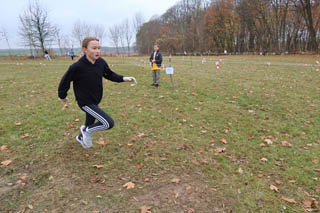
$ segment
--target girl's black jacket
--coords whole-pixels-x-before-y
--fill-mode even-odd
[[[61,100],[67,97],[67,93],[70,88],[71,81],[73,81],[73,87],[76,99],[80,107],[87,105],[92,104],[98,105],[102,99],[103,93],[103,84],[102,77],[103,77],[114,82],[123,82],[123,76],[115,73],[111,70],[105,60],[101,58],[97,59],[93,65],[84,55],[75,63],[70,66],[68,70],[64,75],[60,82],[58,89],[58,95]]]

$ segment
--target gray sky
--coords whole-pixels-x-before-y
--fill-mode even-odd
[[[112,25],[120,23],[127,18],[132,19],[135,13],[140,12],[144,17],[146,22],[154,15],[161,15],[172,6],[176,4],[180,0],[162,0],[158,1],[144,0],[40,0],[41,4],[45,6],[50,12],[49,16],[51,21],[56,24],[62,29],[62,33],[71,37],[71,33],[74,23],[78,20],[82,20],[89,24],[102,24],[107,29]],[[16,48],[21,47],[18,33],[19,25],[19,14],[27,7],[29,0],[0,0],[1,4],[0,23],[0,27],[4,27],[8,33],[11,48]],[[0,43],[0,49],[7,49],[7,44],[1,38]],[[106,37],[102,45],[112,46],[111,41],[110,43]]]

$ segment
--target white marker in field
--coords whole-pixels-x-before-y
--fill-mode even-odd
[[[204,57],[202,60],[202,64],[206,63],[206,59]]]
[[[216,61],[216,68],[219,69],[220,69],[220,65],[219,61]]]
[[[174,90],[174,84],[173,79],[174,69],[171,65],[171,61],[172,57],[170,53],[169,58],[169,67],[166,67],[165,71],[166,69],[166,74],[170,75],[171,83],[172,83],[172,87]]]

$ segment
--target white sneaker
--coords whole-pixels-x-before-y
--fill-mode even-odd
[[[88,146],[84,143],[82,134],[78,135],[80,136],[76,136],[76,140],[80,143],[82,147],[86,149],[90,147],[86,147]]]
[[[84,125],[83,124],[80,128],[81,134],[82,132],[83,140],[84,143],[87,147],[88,148],[92,147],[92,138],[91,134],[87,132]]]

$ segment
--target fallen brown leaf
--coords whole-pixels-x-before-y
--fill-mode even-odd
[[[135,188],[135,184],[131,182],[128,182],[122,186],[127,189],[131,189]]]
[[[20,179],[22,180],[26,180],[27,178],[27,176],[21,176]]]
[[[270,185],[269,187],[272,191],[279,192],[279,189],[275,186],[271,184]]]
[[[242,174],[243,174],[243,169],[240,167],[238,170],[239,173]]]
[[[261,158],[260,160],[265,163],[266,162],[269,160],[266,158]]]
[[[174,178],[170,181],[173,183],[180,183],[180,179],[178,178]]]
[[[223,144],[227,144],[228,143],[226,139],[224,138],[223,138],[219,141],[223,143]]]
[[[142,169],[142,164],[137,164],[136,167],[138,169]]]
[[[8,151],[8,147],[6,145],[2,145],[1,147],[1,151],[4,152]]]
[[[140,206],[141,213],[151,213],[150,209],[152,208],[148,206],[142,206],[141,208]]]
[[[145,136],[145,134],[144,133],[140,133],[139,132],[138,137],[140,137],[140,138]]]
[[[215,151],[217,153],[222,153],[226,152],[226,148],[222,147],[224,148],[216,148]]]
[[[319,172],[320,172],[320,168],[315,168],[314,171]]]
[[[21,137],[22,139],[27,138],[30,136],[29,133],[27,133],[22,136]]]
[[[12,163],[12,160],[4,160],[6,161],[2,161],[1,164],[1,165],[6,166],[7,166]]]
[[[103,165],[93,165],[93,167],[98,169],[103,168]]]
[[[101,146],[105,146],[109,144],[110,143],[106,141],[106,143],[102,137],[100,137],[97,143]]]
[[[136,141],[137,140],[136,136],[134,136],[130,139],[133,141]]]
[[[283,184],[284,183],[280,180],[275,180],[275,182],[279,185]]]
[[[291,198],[287,198],[283,196],[281,198],[287,202],[293,204],[295,204],[296,203],[295,199]]]
[[[292,147],[292,144],[287,141],[283,141],[281,142],[283,146]]]
[[[271,139],[264,139],[264,140],[268,145],[272,145],[273,143]]]
[[[311,209],[312,207],[312,201],[308,200],[303,200],[302,203],[302,207],[305,209]]]
[[[17,126],[21,126],[22,123],[20,122],[15,122],[16,127]]]
[[[319,162],[319,160],[312,159],[314,160],[311,161],[315,164],[318,164]]]

